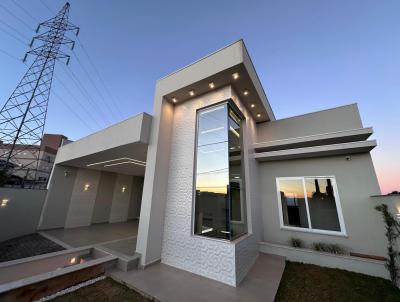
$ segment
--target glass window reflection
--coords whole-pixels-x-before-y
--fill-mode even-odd
[[[238,115],[231,108],[229,102],[199,111],[197,117],[196,179],[194,233],[198,235],[232,240],[247,231],[245,216],[244,195],[242,171],[242,122]]]

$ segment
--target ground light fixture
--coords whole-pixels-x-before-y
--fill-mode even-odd
[[[8,204],[9,203],[9,199],[5,198],[4,197],[1,201],[0,207],[6,207]]]

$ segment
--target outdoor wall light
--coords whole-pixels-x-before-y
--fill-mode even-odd
[[[70,175],[70,172],[67,170],[64,171],[64,176],[67,177]]]
[[[84,191],[88,191],[90,187],[90,184],[85,184],[84,187]]]
[[[216,86],[215,85],[214,82],[210,82],[209,84],[209,88],[212,89]]]
[[[6,207],[8,205],[9,201],[10,200],[5,198],[1,200],[0,208],[1,207]]]
[[[254,108],[255,106],[255,104],[251,104],[251,106],[249,107]]]
[[[177,99],[174,97],[173,96],[172,101],[173,103],[177,103]]]
[[[126,190],[126,186],[122,186],[121,192],[124,193]]]
[[[244,90],[243,93],[243,95],[247,96],[249,93],[249,91],[248,90]]]
[[[239,77],[239,73],[235,72],[237,73],[233,73],[232,76],[234,80],[237,80]]]
[[[189,93],[190,96],[194,96],[195,95],[195,91],[194,90],[190,90]]]

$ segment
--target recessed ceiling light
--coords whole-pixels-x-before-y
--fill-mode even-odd
[[[172,99],[173,104],[174,103],[178,102],[177,101],[177,100],[174,96]]]
[[[239,77],[239,73],[235,72],[237,73],[233,73],[232,76],[234,80],[238,79]]]
[[[249,91],[248,90],[244,90],[243,93],[245,96],[249,94]]]
[[[255,106],[255,104],[251,104],[251,108],[254,108]]]
[[[215,85],[214,82],[210,82],[209,84],[209,88],[212,89],[216,86]]]
[[[194,90],[190,90],[189,93],[190,96],[194,96],[195,95],[195,91]]]
[[[261,115],[259,112],[257,115],[258,118],[262,116]]]

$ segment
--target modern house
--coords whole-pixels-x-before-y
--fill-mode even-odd
[[[160,79],[156,84],[153,115],[141,113],[113,126],[61,147],[56,158],[38,228],[42,230],[87,226],[99,223],[123,222],[133,218],[139,218],[136,251],[140,256],[140,266],[145,268],[157,261],[234,286],[238,285],[255,262],[260,252],[282,255],[288,258],[316,263],[321,262],[319,253],[305,253],[290,247],[290,239],[301,239],[307,247],[317,242],[338,244],[351,253],[368,257],[383,257],[386,253],[386,241],[381,217],[374,209],[376,203],[371,196],[381,194],[370,152],[377,144],[375,140],[367,140],[373,133],[372,128],[364,127],[356,104],[339,107],[279,120],[276,119],[244,43],[240,40]],[[379,275],[371,263],[343,261],[336,257],[333,261],[339,267]]]

